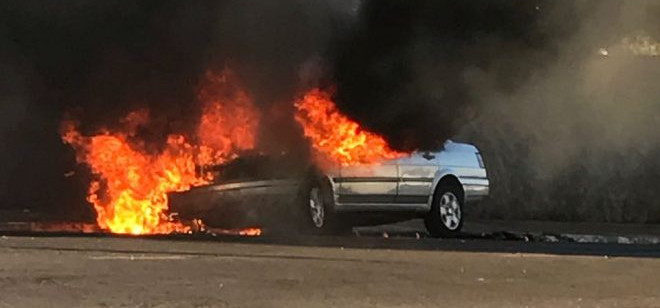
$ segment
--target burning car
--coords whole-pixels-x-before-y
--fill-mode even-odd
[[[289,178],[282,171],[278,177],[277,171],[300,169],[290,159],[259,156],[239,159],[227,165],[215,167],[218,183],[194,188],[188,191],[170,194],[170,209],[179,214],[182,219],[202,218],[206,224],[221,224],[229,222],[236,225],[253,223],[292,228],[313,234],[336,234],[349,231],[352,226],[407,220],[413,218],[423,218],[428,232],[435,237],[452,237],[459,233],[463,224],[464,205],[481,200],[489,192],[489,182],[483,161],[477,148],[472,145],[448,141],[441,152],[416,152],[374,164],[344,165],[338,164],[323,171],[317,167],[309,167]]]
[[[75,150],[77,162],[87,164],[92,174],[87,199],[96,212],[98,228],[109,232],[135,235],[146,234],[188,233],[204,226],[237,228],[262,226],[270,230],[302,230],[308,233],[342,233],[350,230],[352,226],[390,222],[423,217],[432,236],[454,236],[460,231],[463,221],[463,206],[468,202],[475,201],[488,194],[488,179],[478,151],[474,146],[448,141],[440,152],[405,152],[391,148],[386,139],[341,113],[333,101],[332,89],[306,89],[293,103],[293,118],[300,129],[302,150],[275,151],[260,147],[258,136],[263,110],[258,109],[230,71],[207,73],[200,91],[201,114],[196,132],[172,132],[153,142],[141,137],[142,130],[151,124],[149,110],[138,110],[128,113],[113,130],[103,129],[90,135],[84,133],[75,121],[64,121],[61,130],[62,140]]]

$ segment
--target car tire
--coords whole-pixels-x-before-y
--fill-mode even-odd
[[[430,211],[424,219],[425,226],[431,236],[437,238],[442,237],[446,238],[457,237],[460,233],[463,223],[463,205],[464,203],[462,190],[458,185],[454,184],[440,183],[434,194],[432,202],[432,206]]]
[[[299,216],[302,233],[316,235],[337,235],[350,233],[351,226],[340,220],[340,216],[334,211],[334,200],[332,192],[332,187],[328,180],[317,176],[310,176],[303,185],[300,196],[301,214]]]

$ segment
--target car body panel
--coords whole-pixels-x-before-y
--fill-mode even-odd
[[[341,175],[333,180],[339,185],[335,185],[335,190],[338,196],[338,202],[376,203],[389,203],[394,202],[397,192],[397,166],[395,161],[388,161],[375,165],[364,165],[341,167],[339,173]]]
[[[410,203],[410,201],[418,201],[420,197],[427,198],[431,190],[434,177],[439,167],[438,158],[436,153],[417,153],[417,152],[405,157],[401,158],[397,160],[399,172],[398,193],[397,201],[403,203]],[[423,198],[421,203],[425,203]]]
[[[338,178],[333,179],[340,184],[333,185],[336,211],[396,211],[407,210],[424,212],[430,209],[435,189],[440,181],[449,177],[459,182],[464,193],[463,198],[464,202],[472,202],[480,200],[488,194],[489,184],[485,168],[481,166],[477,158],[478,150],[473,145],[449,141],[444,144],[444,150],[435,152],[415,152],[395,160],[391,160],[378,165],[341,167]]]

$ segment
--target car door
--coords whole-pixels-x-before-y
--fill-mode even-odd
[[[338,202],[344,204],[373,204],[394,203],[397,194],[398,176],[397,165],[395,160],[390,160],[374,165],[341,166],[340,170],[340,177],[334,180],[339,183]]]
[[[399,179],[398,188],[398,194],[396,198],[396,203],[401,204],[426,204],[431,196],[431,191],[434,177],[439,168],[438,160],[440,152],[414,152],[408,156],[398,159],[398,175]]]

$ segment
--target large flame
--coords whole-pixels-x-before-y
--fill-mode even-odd
[[[206,78],[199,92],[198,98],[202,103],[203,111],[197,132],[200,145],[200,153],[198,160],[199,165],[220,164],[236,157],[239,151],[252,149],[255,145],[260,115],[258,111],[254,106],[251,97],[240,87],[235,75],[230,70],[224,70],[220,75],[211,71],[206,73]]]
[[[359,124],[349,119],[338,110],[331,98],[331,92],[313,88],[295,102],[296,111],[295,119],[302,126],[305,136],[309,139],[318,159],[323,163],[327,162],[338,163],[342,165],[377,164],[387,159],[391,159],[403,156],[404,154],[391,149],[385,140],[380,136],[362,129]]]
[[[193,147],[180,135],[168,136],[166,148],[162,153],[150,155],[132,145],[128,141],[131,131],[113,133],[106,131],[94,136],[82,136],[72,123],[66,124],[63,138],[65,142],[74,146],[79,153],[78,160],[87,163],[97,178],[91,182],[87,200],[93,205],[97,215],[97,222],[100,228],[116,233],[140,234],[155,233],[186,232],[187,228],[179,223],[173,222],[166,216],[167,208],[167,192],[186,190],[192,186],[204,183],[196,174],[193,158]],[[136,113],[132,113],[124,119],[131,120]]]
[[[236,83],[230,72],[220,74],[208,73],[207,78],[200,91],[199,97],[204,105],[197,136],[199,142],[195,143],[178,134],[169,135],[164,149],[156,154],[144,149],[144,142],[136,139],[136,129],[149,123],[148,111],[131,112],[121,121],[123,128],[117,131],[106,130],[91,136],[83,136],[71,121],[63,124],[62,140],[75,148],[79,162],[88,164],[95,178],[91,183],[87,200],[93,205],[97,215],[97,222],[100,228],[116,233],[139,234],[189,232],[189,228],[168,217],[167,192],[188,190],[193,186],[206,184],[211,178],[196,171],[196,164],[218,164],[236,157],[239,151],[254,148],[259,115],[250,99]]]

